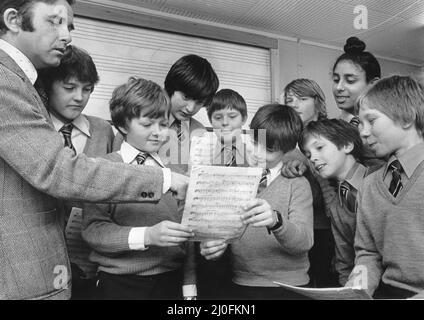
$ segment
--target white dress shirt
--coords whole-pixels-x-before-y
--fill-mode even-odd
[[[71,122],[74,126],[71,136],[72,143],[75,149],[77,154],[83,153],[87,140],[90,136],[89,126],[89,122],[87,118],[82,114],[81,114]],[[54,127],[58,132],[63,126],[65,124],[54,115],[50,114]],[[64,142],[64,138],[62,134],[62,138]]]
[[[272,168],[269,168],[270,172],[271,173],[267,174],[267,187],[281,174],[281,170],[283,165],[283,161],[280,161],[277,165]]]

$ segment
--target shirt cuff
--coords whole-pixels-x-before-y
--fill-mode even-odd
[[[163,172],[163,194],[164,194],[169,191],[169,190],[171,186],[171,169],[169,168],[162,168]]]
[[[183,293],[183,297],[197,297],[197,286],[192,284],[193,285],[183,285],[182,288]]]
[[[141,250],[143,251],[149,249],[145,247],[145,233],[146,227],[135,227],[130,230],[128,238],[128,242],[130,250]]]

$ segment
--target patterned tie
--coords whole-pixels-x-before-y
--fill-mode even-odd
[[[139,165],[143,165],[147,158],[148,158],[149,154],[146,152],[140,152],[136,157],[137,164]]]
[[[34,85],[35,88],[41,99],[43,103],[46,108],[48,107],[48,96],[44,86],[40,78],[38,78]]]
[[[224,155],[224,162],[225,166],[229,166],[233,167],[237,165],[236,162],[236,148],[234,145],[230,147],[226,146],[224,146],[222,150]]]
[[[264,169],[262,173],[262,176],[259,185],[257,194],[261,193],[267,186],[267,176],[270,172],[270,170],[268,169]]]
[[[359,117],[358,116],[354,116],[349,122],[351,124],[355,126],[356,127],[358,127],[360,122],[359,119]]]
[[[172,129],[177,133],[177,137],[179,142],[183,141],[185,137],[182,127],[181,121],[177,119],[176,118],[170,127],[170,129]]]
[[[71,136],[73,128],[74,127],[72,123],[67,123],[59,130],[63,135],[65,143],[64,142],[65,147],[69,147],[76,155],[76,151],[72,143]]]
[[[351,186],[348,182],[344,181],[339,185],[339,194],[340,204],[351,212],[356,212],[356,206],[357,190]]]
[[[403,168],[398,160],[394,160],[390,165],[389,167],[392,172],[392,180],[389,187],[389,192],[395,197],[397,196],[400,191],[401,189],[402,191],[403,185],[401,179],[401,173],[403,172]]]

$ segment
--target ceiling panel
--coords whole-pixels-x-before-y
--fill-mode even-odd
[[[424,1],[422,0],[367,0],[351,0],[349,4],[356,5],[364,5],[370,10],[378,11],[386,14],[392,16],[399,14],[401,18],[409,18],[420,13],[424,12]],[[411,7],[408,9],[406,8]]]
[[[118,2],[128,4],[179,16],[257,30],[285,36],[292,36],[325,44],[341,47],[349,36],[355,35],[366,40],[369,49],[377,54],[413,62],[424,65],[424,0],[297,0],[114,0]],[[365,5],[368,9],[369,29],[358,31],[353,26],[355,15],[353,10],[356,5]]]

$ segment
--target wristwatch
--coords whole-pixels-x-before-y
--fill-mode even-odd
[[[281,227],[283,223],[282,221],[282,217],[281,213],[277,210],[273,210],[273,211],[276,215],[277,216],[277,220],[276,224],[272,227],[267,227],[268,233],[271,234],[271,232],[276,230]]]

